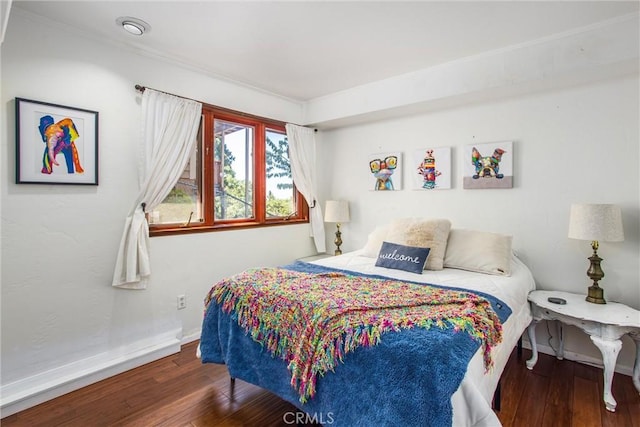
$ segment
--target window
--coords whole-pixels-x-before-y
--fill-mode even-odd
[[[259,118],[204,105],[197,146],[177,184],[161,205],[149,213],[150,233],[154,235],[200,231],[304,222],[308,222],[308,208],[304,199],[296,190],[291,175],[287,138],[284,125]]]

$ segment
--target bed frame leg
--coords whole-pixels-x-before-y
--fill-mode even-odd
[[[499,380],[495,391],[492,404],[492,408],[496,411],[500,411],[501,405],[501,380]]]
[[[521,358],[522,354],[523,347],[522,342],[522,337],[520,337],[517,342],[517,354],[518,358]]]
[[[492,403],[492,408],[496,411],[500,411],[501,405],[501,378],[498,382],[494,395]],[[523,349],[522,342],[522,337],[520,337],[517,342],[517,346],[516,351],[518,358],[521,358]]]
[[[235,379],[234,377],[230,377],[230,385],[229,389],[230,397],[230,401],[235,401]]]

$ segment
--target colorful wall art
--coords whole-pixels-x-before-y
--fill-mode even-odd
[[[368,167],[369,169],[371,190],[378,191],[396,191],[402,189],[402,161],[400,152],[390,152],[386,153],[379,153],[371,154],[368,158]]]
[[[414,189],[426,190],[441,189],[451,189],[451,147],[440,147],[438,148],[426,148],[414,151],[412,158],[412,165],[413,169],[411,173]]]
[[[98,185],[98,112],[19,98],[15,99],[16,114],[16,183]]]
[[[513,188],[513,144],[510,140],[506,142],[487,143],[466,145],[463,155],[463,165],[464,169],[463,188],[468,189]]]

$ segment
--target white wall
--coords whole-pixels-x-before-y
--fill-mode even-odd
[[[601,282],[608,300],[622,302],[640,310],[640,250],[639,103],[639,83],[637,75],[588,85],[442,111],[321,132],[323,178],[329,182],[322,197],[350,200],[352,220],[341,227],[344,251],[358,249],[366,243],[367,234],[377,225],[401,216],[443,217],[451,220],[455,228],[470,228],[512,234],[514,248],[532,270],[539,288],[585,293],[589,283],[585,273],[591,251],[589,242],[567,239],[569,210],[571,202],[615,203],[622,207],[625,238],[624,243],[601,243],[599,253],[604,260],[602,265],[606,275]],[[513,140],[515,185],[514,189],[466,190],[462,189],[463,147],[468,144]],[[414,168],[408,162],[414,149],[433,147],[452,146],[453,180],[451,190],[418,191],[410,188]],[[368,154],[396,150],[404,152],[405,167],[402,192],[374,192],[367,161]],[[583,334],[574,333],[567,337],[566,350],[599,359],[599,352]],[[628,373],[633,363],[634,348],[631,340],[626,337],[618,363]],[[539,329],[539,342],[546,344],[542,325]],[[332,248],[333,233],[327,233],[327,247]]]
[[[2,254],[2,403],[13,402],[33,391],[40,391],[45,381],[58,382],[89,364],[105,366],[160,346],[165,350],[175,349],[175,345],[162,347],[162,342],[179,343],[183,334],[195,339],[200,328],[204,298],[212,283],[225,276],[256,265],[278,265],[315,252],[307,224],[156,238],[151,238],[152,278],[146,291],[134,291],[111,288],[111,282],[116,255],[126,216],[137,194],[136,149],[139,140],[140,96],[134,89],[134,84],[141,84],[222,106],[286,121],[301,122],[301,106],[283,99],[199,74],[78,35],[13,9],[2,51]],[[15,185],[14,97],[18,97],[99,111],[99,186]],[[187,309],[179,311],[175,308],[178,294],[187,294]]]

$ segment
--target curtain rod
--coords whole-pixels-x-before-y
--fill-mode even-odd
[[[210,107],[237,115],[254,119],[266,120],[267,121],[278,125],[283,126],[287,123],[284,122],[268,118],[261,117],[238,111],[205,103],[194,99],[174,94],[164,91],[159,90],[152,88],[148,88],[156,91],[181,98],[201,103]],[[135,89],[143,94],[147,87],[136,83]],[[318,131],[318,129],[314,129],[314,133]]]

